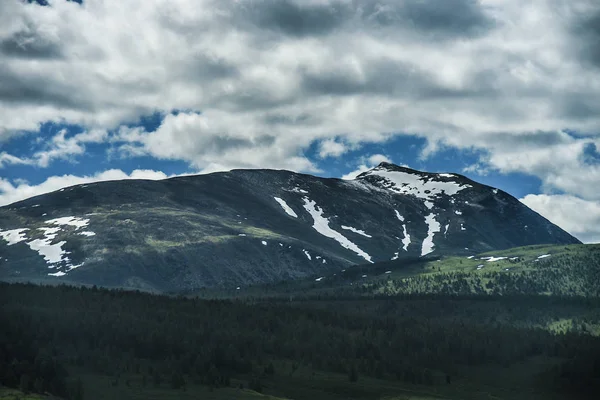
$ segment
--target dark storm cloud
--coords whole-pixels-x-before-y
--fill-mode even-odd
[[[264,123],[271,125],[316,125],[319,121],[314,119],[314,117],[307,113],[302,113],[296,116],[289,116],[278,113],[268,113],[263,119]]]
[[[597,117],[600,113],[600,105],[596,98],[582,94],[574,94],[569,96],[565,96],[557,102],[557,114],[563,117],[583,120]]]
[[[208,141],[203,144],[203,148],[199,152],[214,154],[223,154],[234,149],[243,149],[259,147],[267,147],[272,145],[276,140],[275,136],[265,135],[252,139],[217,135],[210,137]]]
[[[57,59],[62,57],[62,49],[55,43],[50,42],[41,37],[34,32],[25,31],[19,32],[10,37],[4,39],[0,41],[0,53],[5,56],[14,57],[33,59]]]
[[[597,11],[591,14],[582,15],[575,19],[573,23],[572,30],[574,34],[574,45],[579,51],[579,57],[581,60],[594,66],[600,69],[600,6]]]
[[[250,22],[260,29],[275,31],[292,37],[323,36],[345,25],[357,22],[364,27],[371,26],[413,31],[420,35],[446,39],[474,37],[484,34],[495,26],[495,21],[487,15],[479,2],[475,0],[434,0],[386,1],[358,0],[351,2],[331,2],[327,4],[304,4],[300,1],[288,0],[261,0],[242,7],[235,13],[236,20]]]
[[[346,5],[333,3],[329,5],[313,4],[304,5],[300,2],[289,0],[263,0],[250,3],[247,7],[240,9],[240,19],[247,19],[262,29],[273,30],[286,35],[298,37],[326,35],[344,23],[350,15],[350,10]]]
[[[202,54],[198,54],[191,58],[180,64],[183,74],[190,79],[194,80],[198,80],[202,82],[210,81],[216,79],[234,78],[238,76],[240,72],[238,67],[222,59]]]
[[[481,35],[494,27],[494,21],[487,16],[483,11],[481,6],[477,0],[426,0],[424,1],[413,1],[405,2],[402,10],[405,18],[416,29],[424,33],[440,34],[452,37],[468,37]]]
[[[73,89],[63,84],[53,81],[48,81],[42,76],[27,76],[11,70],[0,65],[0,102],[19,104],[44,105],[82,110],[91,110],[90,103],[85,101],[78,96]]]
[[[524,132],[517,135],[502,133],[489,134],[489,143],[491,144],[506,145],[503,147],[512,147],[535,148],[551,147],[563,144],[567,144],[571,142],[571,137],[559,131],[537,131],[533,132]]]
[[[471,81],[471,86],[461,89],[455,89],[436,84],[433,77],[414,67],[392,60],[378,60],[364,67],[364,80],[356,77],[340,68],[323,73],[321,72],[316,73],[305,71],[301,71],[303,89],[307,94],[343,96],[361,94],[384,95],[395,96],[393,95],[411,96],[418,100],[458,98],[474,97],[492,94],[493,89],[490,83],[491,78],[486,73],[476,77]]]
[[[368,20],[384,27],[395,27],[404,29],[413,30],[422,35],[443,38],[459,38],[479,36],[491,30],[495,25],[495,21],[485,13],[480,3],[475,0],[415,0],[402,2],[394,1],[378,2],[364,1],[362,8],[363,16]]]

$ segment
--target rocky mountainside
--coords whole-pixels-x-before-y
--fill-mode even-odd
[[[328,179],[279,170],[244,170],[173,178],[160,181],[114,181],[75,186],[32,198],[0,208],[0,280],[78,283],[171,292],[204,287],[233,287],[300,277],[339,270],[349,265],[397,259],[413,260],[422,256],[463,255],[532,244],[568,244],[580,242],[503,191],[477,183],[461,175],[425,173],[387,163],[383,163],[353,180]]]

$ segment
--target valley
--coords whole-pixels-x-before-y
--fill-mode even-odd
[[[39,376],[50,392],[77,399],[143,398],[338,399],[582,399],[593,398],[599,387],[596,377],[600,352],[600,304],[598,280],[592,278],[600,271],[600,245],[545,246],[519,247],[487,254],[422,260],[404,264],[398,261],[353,266],[340,274],[229,290],[205,289],[200,292],[167,296],[119,290],[23,284],[1,284],[2,352],[6,364],[14,373],[29,373],[32,387]],[[51,375],[38,369],[44,359],[54,365]],[[20,347],[5,347],[18,340]],[[564,274],[551,273],[559,267]],[[0,375],[11,378],[6,369]]]
[[[1,396],[14,399],[47,394],[63,399],[171,399],[175,398],[431,400],[436,399],[591,399],[600,388],[600,245],[583,244],[506,193],[455,174],[431,174],[383,163],[351,180],[325,179],[285,171],[244,170],[155,181],[119,181],[75,186],[0,208],[0,368]]]

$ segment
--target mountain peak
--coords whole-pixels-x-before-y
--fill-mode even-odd
[[[295,278],[335,271],[366,261],[413,260],[428,255],[470,255],[490,250],[541,243],[578,243],[576,239],[533,212],[515,198],[456,174],[437,174],[417,171],[390,163],[381,163],[376,167],[360,175],[353,184],[343,180],[322,178],[286,171],[268,170],[236,171],[176,178],[159,181],[113,181],[71,187],[0,208],[0,280],[51,282],[57,281],[173,292],[213,286],[230,287]]]
[[[474,183],[467,178],[461,175],[453,173],[440,173],[426,172],[384,161],[380,163],[375,167],[358,175],[357,179],[366,177],[372,175],[379,175],[382,173],[393,173],[395,172],[412,175],[409,180],[413,180],[415,176],[420,180],[427,181],[448,181],[452,179],[453,181],[464,180],[464,183]]]

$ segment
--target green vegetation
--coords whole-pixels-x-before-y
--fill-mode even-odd
[[[600,339],[578,329],[570,329],[560,336],[534,326],[539,318],[566,318],[574,311],[599,310],[600,302],[594,299],[535,296],[497,296],[409,295],[385,298],[346,297],[292,301],[275,299],[237,301],[176,298],[132,292],[66,287],[46,287],[2,284],[0,288],[0,299],[3,305],[0,321],[0,379],[4,385],[21,388],[24,392],[46,392],[73,399],[128,398],[252,398],[258,392],[280,398],[309,399],[421,399],[430,398],[473,399],[494,397],[508,399],[584,398],[600,389],[597,377],[600,370]]]
[[[335,295],[390,296],[408,294],[429,294],[434,293],[460,295],[482,294],[509,295],[529,294],[569,296],[600,297],[600,245],[549,245],[523,247],[463,257],[451,257],[392,261],[351,267],[341,272],[323,275],[320,281],[315,281],[319,276],[297,281],[288,281],[233,290],[218,290],[204,289],[191,294],[203,297],[249,297],[280,296],[309,297]],[[489,262],[486,257],[507,258]],[[537,258],[544,255],[549,257]]]
[[[600,246],[577,245],[545,247],[533,246],[474,256],[394,262],[352,267],[317,281],[313,279],[229,290],[208,290],[186,296],[157,296],[145,293],[62,286],[46,287],[24,284],[0,284],[0,383],[29,397],[33,393],[48,393],[70,399],[280,399],[376,399],[385,400],[482,399],[563,399],[594,398],[600,390]],[[480,259],[489,256],[519,259],[490,261]]]
[[[0,386],[0,400],[35,400],[48,399],[48,397],[43,395],[32,393],[25,393],[19,390],[11,388],[8,388]]]

